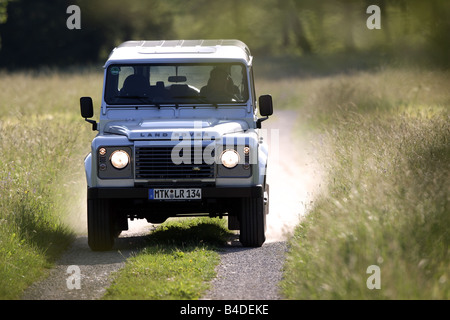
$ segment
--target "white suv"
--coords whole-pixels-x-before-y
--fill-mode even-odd
[[[88,190],[88,242],[91,250],[109,250],[122,230],[128,230],[128,219],[145,219],[151,223],[161,223],[170,217],[203,216],[228,216],[229,230],[240,230],[240,241],[244,246],[257,247],[264,243],[268,209],[269,189],[266,180],[268,149],[261,136],[261,123],[273,113],[271,95],[259,96],[259,119],[252,69],[252,57],[247,46],[239,40],[173,40],[169,41],[127,41],[112,51],[104,67],[104,86],[98,123],[93,120],[93,105],[91,97],[81,97],[81,115],[99,132],[92,142],[92,152],[84,159]]]

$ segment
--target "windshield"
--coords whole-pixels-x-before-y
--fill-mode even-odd
[[[237,63],[222,63],[220,64],[156,64],[110,65],[107,70],[105,101],[111,105],[134,105],[165,104],[218,104],[245,103],[249,97],[245,65]]]

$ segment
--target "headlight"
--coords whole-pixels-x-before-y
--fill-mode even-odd
[[[111,155],[110,160],[112,165],[117,169],[121,169],[125,168],[128,164],[130,160],[129,154],[126,152],[122,150],[115,150]]]
[[[221,161],[222,163],[225,167],[230,169],[236,167],[239,162],[240,157],[239,156],[238,152],[235,150],[226,150],[222,152],[221,157]]]

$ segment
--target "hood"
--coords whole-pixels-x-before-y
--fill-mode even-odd
[[[244,132],[249,129],[247,122],[238,120],[208,120],[179,119],[175,120],[147,120],[139,122],[110,122],[105,125],[104,132],[114,134],[125,135],[130,140],[166,140],[170,139],[179,140],[180,137],[185,137],[189,136],[193,139],[208,139],[217,138],[230,133]]]

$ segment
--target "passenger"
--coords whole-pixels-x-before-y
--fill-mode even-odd
[[[120,92],[121,96],[128,96],[147,97],[149,94],[150,88],[149,84],[148,79],[141,75],[129,75],[125,80],[122,88]]]
[[[224,69],[220,68],[215,68],[211,71],[207,86],[203,87],[200,92],[200,95],[207,97],[210,101],[224,102],[228,102],[237,100],[237,96],[235,96],[239,94],[239,89],[234,85],[232,80],[228,73]]]

